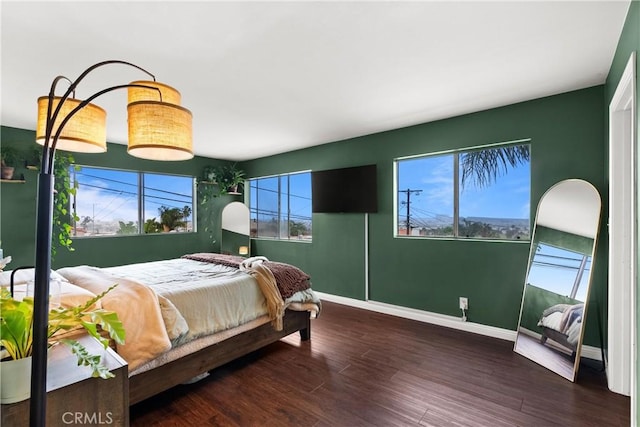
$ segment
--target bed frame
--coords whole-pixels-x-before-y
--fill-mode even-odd
[[[129,377],[129,405],[132,405],[191,379],[197,376],[277,341],[286,336],[299,331],[302,341],[310,340],[310,313],[306,311],[299,311],[287,310],[283,319],[283,331],[275,331],[271,324],[267,323],[222,341],[156,368]]]
[[[543,326],[542,329],[542,333],[540,339],[540,343],[544,345],[548,338],[558,343],[572,352],[572,356],[575,356],[576,350],[576,345],[571,344],[568,340],[568,336],[549,327]]]

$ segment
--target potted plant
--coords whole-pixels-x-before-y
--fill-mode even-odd
[[[36,144],[30,149],[27,153],[25,160],[24,159],[25,168],[29,170],[40,170],[40,164],[42,153],[42,147]]]
[[[16,149],[12,147],[2,147],[0,150],[0,175],[1,179],[11,180],[13,177],[16,163],[18,159],[18,154]]]
[[[238,195],[239,186],[244,184],[245,172],[237,168],[236,164],[231,165],[217,166],[206,166],[203,171],[203,179],[199,182],[206,184],[214,184],[218,186],[218,190],[212,194],[207,194],[211,192],[206,192],[204,200],[207,201],[212,197],[216,197],[220,195],[227,194]]]
[[[0,344],[7,356],[0,361],[1,395],[1,403],[12,403],[27,399],[30,394],[31,360],[33,345],[32,329],[34,304],[33,297],[26,297],[21,300],[14,299],[7,288],[1,288],[0,293]],[[62,332],[82,328],[102,343],[106,349],[110,340],[101,336],[96,327],[100,326],[118,344],[124,344],[125,331],[116,313],[96,307],[96,303],[116,286],[114,285],[101,294],[76,307],[59,307],[51,309],[49,313],[48,329],[49,347],[61,343],[70,347],[72,353],[77,356],[79,365],[91,367],[93,377],[110,378],[114,375],[102,364],[100,355],[91,355],[79,341],[59,335]]]
[[[244,184],[245,173],[241,170],[236,168],[235,164],[223,168],[222,176],[222,184],[224,188],[226,188],[228,194],[240,194],[238,190],[240,185]]]

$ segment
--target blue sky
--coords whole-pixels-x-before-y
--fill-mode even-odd
[[[533,285],[553,292],[565,296],[569,296],[576,278],[582,255],[578,253],[544,244],[540,243],[528,275],[527,282]],[[576,299],[582,301],[586,301],[587,286],[591,264],[589,256],[589,261],[587,264],[587,269],[582,277]]]
[[[134,172],[87,167],[82,167],[80,171],[72,172],[80,183],[76,200],[76,212],[81,217],[88,216],[97,221],[111,221],[115,220],[127,222],[132,221],[137,222],[137,189],[138,173]],[[161,205],[182,208],[186,205],[191,206],[193,183],[193,177],[159,175],[150,173],[145,173],[146,196],[145,201],[145,218],[158,217],[158,209]]]
[[[282,198],[280,199],[281,207],[281,213],[285,216],[289,208],[293,220],[301,220],[304,218],[311,218],[311,173],[296,173],[296,174],[277,176],[260,179],[260,195],[258,208],[262,211],[266,211],[277,212],[278,199],[277,195],[278,187],[278,180],[281,180],[281,190]],[[255,207],[255,191],[251,191],[251,207]],[[288,180],[290,197],[286,198],[287,192],[286,185]],[[291,204],[287,208],[287,199]]]
[[[530,214],[530,169],[528,164],[514,168],[509,167],[506,174],[499,176],[495,182],[488,188],[478,188],[472,183],[465,186],[460,195],[460,216],[528,219]],[[398,190],[403,191],[407,189],[423,191],[419,194],[413,193],[411,197],[412,208],[433,214],[453,215],[453,154],[448,154],[403,160],[398,163]]]

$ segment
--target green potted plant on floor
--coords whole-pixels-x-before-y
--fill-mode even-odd
[[[25,297],[20,300],[14,298],[6,288],[1,288],[0,293],[0,344],[3,348],[0,364],[1,394],[0,403],[12,403],[27,399],[30,394],[31,360],[33,348],[33,316],[34,304],[33,297]],[[93,355],[77,340],[61,335],[62,332],[78,329],[83,329],[90,335],[96,338],[106,348],[109,343],[108,339],[99,334],[98,325],[118,344],[124,344],[125,331],[116,313],[96,307],[96,303],[116,286],[116,284],[103,293],[87,300],[84,304],[72,307],[59,307],[50,309],[48,327],[49,348],[60,343],[69,346],[72,353],[76,355],[79,365],[91,367],[92,376],[106,379],[114,376],[102,363],[100,355]]]

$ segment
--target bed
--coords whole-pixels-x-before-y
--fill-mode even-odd
[[[542,332],[540,340],[543,345],[550,338],[556,342],[569,349],[575,354],[581,332],[584,304],[580,303],[578,304],[556,304],[544,310],[537,325],[542,328]]]
[[[310,319],[320,314],[321,303],[311,289],[309,276],[294,266],[270,261],[263,257],[245,258],[228,255],[200,253],[173,259],[106,268],[79,266],[57,269],[51,279],[62,285],[63,300],[68,304],[77,303],[77,299],[100,293],[118,282],[117,286],[99,302],[106,309],[116,311],[126,330],[126,344],[115,349],[129,364],[129,404],[136,403],[181,383],[190,382],[203,376],[210,370],[276,341],[292,333],[299,332],[302,340],[310,339]],[[20,272],[17,282],[29,278],[29,272]]]

